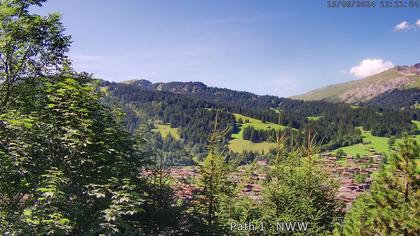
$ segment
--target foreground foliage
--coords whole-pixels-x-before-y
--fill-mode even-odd
[[[416,162],[420,157],[420,144],[415,140],[406,136],[400,145],[397,152],[392,153],[389,164],[380,170],[374,178],[370,192],[363,195],[356,200],[350,212],[348,213],[344,222],[343,231],[343,235],[418,235],[420,227],[420,222],[419,218],[420,210],[420,184]]]

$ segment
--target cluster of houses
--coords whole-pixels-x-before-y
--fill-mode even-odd
[[[180,198],[187,199],[191,199],[194,191],[193,187],[190,183],[190,180],[196,176],[197,176],[197,172],[195,169],[191,168],[185,168],[179,167],[181,168],[171,168],[170,171],[170,176],[176,180],[177,180],[177,182],[174,187],[175,191],[175,195]]]
[[[378,169],[380,164],[382,160],[382,155],[373,151],[371,151],[372,156],[365,156],[356,158],[352,156],[342,157],[345,161],[344,163],[338,161],[338,158],[330,153],[321,154],[322,159],[324,167],[332,176],[336,177],[341,185],[339,189],[338,198],[342,200],[350,207],[351,202],[364,192],[368,190],[371,184],[371,174]]]
[[[248,197],[254,200],[260,200],[261,198],[261,193],[262,189],[261,184],[266,178],[266,173],[262,173],[259,171],[253,171],[250,175],[249,179],[246,183],[240,194]],[[261,160],[256,162],[256,164],[259,168],[256,169],[261,170],[261,167],[264,168],[268,166],[268,162],[265,160]],[[243,174],[245,170],[243,169],[239,169],[237,173],[235,173],[233,178],[238,180],[239,180],[239,176],[243,175]]]
[[[359,157],[348,156],[339,158],[330,153],[325,153],[321,154],[321,160],[325,170],[339,181],[340,185],[337,197],[345,202],[348,208],[354,199],[355,199],[361,194],[369,189],[371,184],[371,176],[379,167],[382,160],[382,155],[371,150],[371,155]],[[245,180],[245,184],[240,194],[251,198],[257,201],[261,199],[262,189],[261,184],[266,178],[266,173],[263,172],[264,168],[269,168],[267,161],[258,161],[256,170],[251,173],[247,173],[248,169],[244,167],[239,167],[237,171],[231,175],[231,180],[235,182],[243,182],[244,178],[249,177]],[[170,168],[170,175],[178,181],[175,187],[177,196],[186,199],[191,199],[194,190],[191,184],[191,179],[197,176],[197,171],[193,168],[179,168]]]
[[[176,184],[174,186],[176,196],[185,199],[191,199],[194,189],[190,183],[192,178],[197,177],[197,171],[193,168],[186,168],[181,167],[177,168],[170,168],[170,176],[176,180]],[[266,173],[260,173],[257,171],[255,171],[250,174],[250,176],[248,180],[244,186],[240,194],[248,196],[252,199],[257,200],[261,198],[261,187],[260,183],[266,178]],[[237,171],[233,173],[230,177],[232,181],[237,182],[241,182],[242,177],[246,176],[245,171],[247,171],[245,167],[239,167]],[[266,166],[268,165],[267,161],[257,161],[257,166]]]

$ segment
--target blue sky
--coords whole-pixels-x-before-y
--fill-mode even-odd
[[[147,79],[153,82],[182,81],[200,81],[213,86],[281,96],[291,96],[334,83],[338,83],[354,79],[394,65],[420,63],[420,21],[415,25],[420,16],[420,8],[406,9],[328,9],[325,0],[310,0],[306,1],[286,0],[219,0],[206,1],[194,0],[151,0],[147,1],[133,0],[106,1],[102,0],[50,0],[41,8],[33,7],[31,11],[43,15],[52,12],[60,12],[68,34],[72,35],[73,44],[70,53],[75,69],[92,73],[98,78],[115,81],[134,79]]]

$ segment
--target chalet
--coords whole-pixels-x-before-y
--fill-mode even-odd
[[[333,157],[331,153],[327,152],[329,153],[321,153],[320,156],[325,158],[329,157]]]

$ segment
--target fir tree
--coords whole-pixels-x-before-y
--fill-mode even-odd
[[[280,231],[276,226],[278,222],[298,222],[302,224],[306,224],[307,228],[296,233],[303,235],[318,235],[330,232],[334,229],[334,224],[341,216],[342,203],[336,197],[338,184],[328,176],[315,159],[315,155],[318,147],[313,143],[314,138],[308,137],[307,146],[299,148],[295,146],[288,147],[285,145],[287,137],[278,131],[275,138],[276,142],[276,157],[273,167],[269,172],[266,182],[263,186],[263,198],[261,206],[261,220],[267,227],[266,235],[290,235],[290,232],[284,231]]]
[[[208,140],[208,150],[207,155],[203,161],[197,163],[198,171],[198,177],[196,186],[197,192],[195,199],[192,205],[194,217],[196,222],[191,229],[204,235],[220,235],[228,231],[227,223],[229,218],[229,210],[231,201],[234,199],[234,184],[230,181],[229,176],[231,169],[230,163],[228,163],[224,153],[220,151],[218,144],[228,131],[228,128],[222,131],[218,131],[217,119],[217,113],[216,116],[213,131]]]
[[[389,159],[389,163],[383,166],[381,170],[374,176],[373,183],[369,193],[364,194],[355,201],[350,211],[346,216],[343,228],[343,235],[418,235],[420,227],[419,213],[420,211],[420,182],[418,178],[418,171],[416,162],[420,156],[420,145],[415,139],[405,136],[403,141],[399,146],[397,151],[393,152]]]

